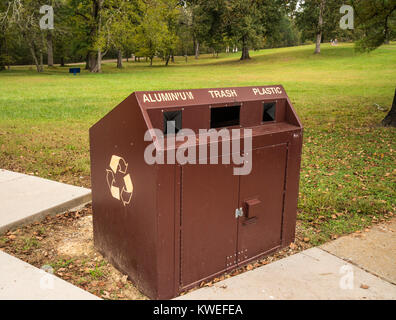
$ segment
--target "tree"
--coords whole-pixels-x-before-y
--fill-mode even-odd
[[[339,10],[343,4],[343,0],[311,0],[307,1],[301,1],[296,10],[296,19],[298,28],[302,31],[302,40],[310,39],[315,40],[315,54],[319,54],[321,49],[321,44],[324,40],[326,35],[326,39],[334,38],[341,31],[339,28],[340,15]]]
[[[375,0],[366,1],[358,0],[352,0],[351,3],[355,12],[356,27],[363,32],[363,36],[357,43],[357,50],[362,51],[370,51],[374,50],[383,44],[388,42],[396,36],[396,2],[389,0],[381,0],[383,1]]]
[[[108,38],[103,34],[105,33],[104,26],[107,20],[103,19],[105,15],[108,19],[110,15],[106,15],[105,10],[111,8],[112,0],[69,0],[68,7],[69,5],[73,12],[73,17],[70,21],[79,29],[84,32],[83,41],[86,52],[86,69],[90,69],[90,72],[97,73],[101,72],[102,59],[107,52],[104,48],[108,46]]]
[[[275,27],[280,21],[284,15],[285,5],[288,2],[277,0],[271,1],[259,0],[255,1],[237,0],[225,0],[224,21],[226,32],[228,37],[235,39],[240,43],[242,50],[241,60],[250,59],[249,51],[249,47],[252,46],[260,40],[260,38],[268,36],[273,31]]]
[[[320,0],[319,7],[319,15],[318,24],[316,30],[316,41],[315,54],[319,54],[320,52],[320,45],[322,41],[323,26],[324,20],[323,22],[324,16],[325,2],[327,1],[323,0]]]
[[[41,30],[39,24],[41,16],[38,9],[44,4],[34,0],[10,0],[1,16],[1,23],[4,29],[17,29],[19,37],[22,37],[28,47],[34,63],[38,72],[43,72],[43,55],[45,51],[45,44],[44,35]]]
[[[170,58],[174,59],[174,52],[180,39],[178,38],[177,33],[178,24],[181,12],[179,5],[181,3],[177,0],[162,0],[163,13],[163,17],[166,23],[167,28],[166,29],[167,32],[164,32],[163,39],[162,37],[161,55],[165,60],[165,65],[168,66]]]
[[[294,46],[299,44],[300,35],[295,24],[294,20],[289,17],[288,15],[284,15],[281,20],[272,33],[265,38],[264,46],[268,48]]]
[[[193,0],[188,2],[192,13],[192,30],[195,53],[195,57],[197,60],[199,56],[200,46],[205,43],[208,47],[213,49],[214,54],[224,44],[225,28],[224,14],[226,9],[224,0],[214,0],[210,1],[202,0]]]
[[[53,30],[49,29],[46,31],[46,35],[47,53],[47,65],[49,66],[53,66],[54,64],[54,37],[53,33],[54,34]],[[56,1],[52,0],[51,1],[47,3],[53,7],[54,7],[56,3],[54,2]],[[63,4],[60,1],[59,6]]]
[[[183,6],[179,8],[180,12],[179,17],[177,24],[176,32],[179,39],[179,51],[184,55],[187,63],[189,48],[194,43],[193,38],[193,30],[192,28],[193,24],[192,20],[193,20],[191,7]]]
[[[177,37],[174,29],[173,28],[174,19],[177,19],[179,12],[177,9],[177,0],[147,0],[145,3],[144,13],[141,23],[137,29],[136,41],[137,55],[148,57],[150,60],[150,65],[152,65],[154,57],[158,55],[165,59],[165,64],[168,65],[170,57],[177,44]]]
[[[104,28],[104,32],[101,36],[108,37],[110,45],[116,49],[117,53],[117,68],[122,68],[122,60],[123,52],[129,54],[134,46],[134,42],[136,34],[136,28],[140,21],[140,17],[143,3],[139,0],[128,1],[122,0],[115,0],[109,9],[104,12],[104,18],[106,22]]]
[[[356,27],[363,31],[363,37],[357,42],[356,47],[358,51],[366,51],[368,52],[374,50],[383,44],[394,38],[396,35],[396,1],[385,0],[381,1],[375,0],[368,1],[356,0],[351,2],[352,6],[354,7],[356,19]],[[396,91],[395,93],[393,103],[390,111],[382,122],[383,126],[391,126],[396,127]]]
[[[7,10],[9,10],[9,8],[6,3],[2,2],[1,4],[0,2],[0,71],[4,70],[6,65],[9,65],[11,61],[10,62],[11,58],[9,55],[8,50],[8,43],[9,27],[8,18],[9,18]]]

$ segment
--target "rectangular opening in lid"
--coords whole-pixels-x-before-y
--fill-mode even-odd
[[[182,128],[182,112],[183,111],[180,110],[176,111],[171,111],[163,112],[164,134],[164,135],[171,134],[177,134]]]
[[[263,122],[268,122],[275,121],[276,117],[276,102],[269,102],[267,103],[263,103]]]
[[[237,105],[239,106],[223,107],[215,108],[211,108],[211,128],[219,128],[226,127],[235,126],[240,124],[240,110],[241,106]]]

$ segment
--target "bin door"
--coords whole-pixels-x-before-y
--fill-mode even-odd
[[[233,174],[233,165],[209,165],[187,165],[181,166],[181,232],[180,238],[181,242],[180,281],[181,288],[222,272],[236,265],[237,232],[238,222],[235,216],[235,210],[238,204],[239,177]]]
[[[279,247],[281,243],[281,233],[286,166],[287,160],[287,144],[279,144],[281,145],[272,146],[256,149],[252,151],[252,170],[250,175],[240,177],[240,198],[239,205],[243,212],[243,216],[239,218],[238,231],[238,263],[245,261],[258,256],[272,249]]]

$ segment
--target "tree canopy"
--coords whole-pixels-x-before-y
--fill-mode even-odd
[[[387,42],[396,38],[396,2],[390,0],[232,0],[46,0],[2,0],[0,4],[0,70],[12,64],[35,64],[38,72],[42,72],[44,62],[50,66],[56,63],[64,64],[69,62],[86,61],[86,68],[93,72],[101,72],[102,57],[117,58],[117,68],[122,68],[122,58],[134,56],[138,59],[145,56],[152,63],[155,57],[161,58],[166,66],[177,55],[194,55],[198,59],[200,53],[241,52],[241,60],[250,59],[250,50],[286,46],[292,46],[304,43],[316,42],[315,53],[320,53],[320,43],[336,38],[357,42],[357,48],[362,51],[370,51]],[[344,4],[350,4],[354,9],[356,27],[352,30],[342,30],[339,24],[342,14],[339,8]],[[39,23],[43,15],[40,11],[42,5],[51,5],[54,13],[54,30],[41,29]]]

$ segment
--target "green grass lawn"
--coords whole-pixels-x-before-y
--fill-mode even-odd
[[[68,68],[46,68],[43,74],[36,73],[33,67],[15,67],[10,71],[0,72],[0,168],[33,174],[47,178],[89,187],[89,161],[88,128],[135,90],[153,90],[258,85],[283,84],[296,108],[305,128],[299,209],[299,219],[306,235],[314,245],[335,236],[351,232],[371,224],[374,216],[380,219],[394,212],[396,203],[395,186],[396,169],[395,162],[395,129],[383,128],[378,125],[386,114],[375,107],[374,103],[387,107],[391,105],[396,84],[396,44],[384,46],[370,54],[356,54],[352,44],[343,44],[337,47],[323,44],[322,55],[313,55],[313,46],[264,50],[251,53],[253,59],[245,62],[238,61],[239,54],[222,54],[217,60],[208,54],[197,60],[190,58],[187,64],[182,57],[168,67],[163,67],[161,61],[156,61],[152,68],[146,63],[125,63],[123,71],[117,70],[114,63],[104,65],[102,74],[91,74],[82,70],[82,74],[75,76],[68,74]]]

